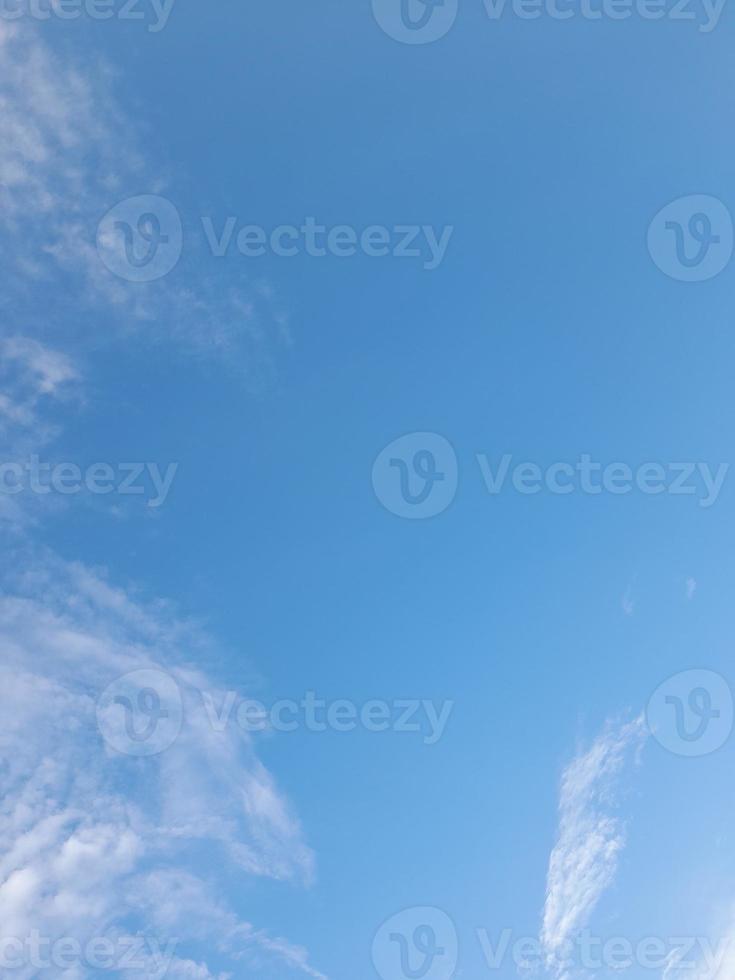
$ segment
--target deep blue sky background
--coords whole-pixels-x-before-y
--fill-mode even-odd
[[[82,354],[94,377],[84,410],[68,423],[57,452],[80,458],[180,461],[172,496],[156,516],[113,521],[97,508],[78,509],[47,528],[47,541],[64,554],[100,565],[203,618],[231,653],[215,669],[227,686],[250,685],[267,701],[317,690],[324,698],[453,698],[457,704],[445,738],[432,747],[409,735],[294,733],[265,740],[260,751],[299,813],[318,860],[318,880],[309,891],[260,884],[254,906],[273,928],[308,946],[314,962],[331,977],[370,978],[370,941],[380,922],[405,905],[438,905],[452,914],[463,940],[462,977],[485,976],[473,929],[538,931],[562,765],[611,717],[640,711],[657,685],[675,671],[697,666],[732,672],[732,487],[707,511],[692,498],[486,495],[474,454],[550,463],[589,453],[601,461],[704,460],[714,465],[732,458],[733,266],[710,282],[689,285],[664,277],[645,250],[648,222],[665,203],[688,193],[713,194],[732,209],[732,14],[706,35],[689,22],[489,21],[481,3],[465,0],[453,30],[437,43],[411,48],[380,32],[366,3],[219,0],[214,6],[179,0],[164,32],[149,36],[138,23],[50,24],[47,33],[59,50],[109,61],[120,74],[115,89],[184,219],[186,242],[202,240],[200,215],[273,227],[312,215],[325,224],[451,224],[456,229],[443,265],[429,273],[414,259],[208,258],[207,273],[230,282],[269,282],[289,316],[294,341],[260,391],[249,390],[238,365],[187,357],[157,340],[154,322],[124,345],[99,317]],[[732,867],[733,746],[705,760],[681,760],[650,744],[627,806],[633,825],[618,884],[599,907],[598,929],[637,935],[709,929],[709,909],[698,896],[721,898]],[[451,509],[430,522],[400,521],[381,508],[369,477],[375,456],[395,437],[422,429],[446,435],[460,459],[460,489]],[[620,598],[631,589],[634,615],[625,616]],[[85,325],[60,323],[79,343]],[[699,584],[693,601],[685,599],[689,575]]]

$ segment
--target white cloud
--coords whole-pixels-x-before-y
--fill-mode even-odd
[[[59,432],[59,425],[52,419],[60,404],[81,401],[80,372],[68,356],[36,341],[18,335],[0,339],[0,438],[3,448],[3,464],[15,465],[53,440]],[[16,495],[12,481],[3,470],[0,491],[0,525],[5,529],[22,530],[34,521],[42,504],[54,509],[60,501],[38,496]]]
[[[626,616],[632,616],[635,610],[636,603],[632,596],[632,584],[626,590],[621,600],[621,606],[623,611]]]
[[[37,342],[24,337],[16,336],[0,340],[0,356],[6,366],[9,362],[17,366],[21,377],[27,379],[38,395],[56,395],[65,387],[79,378],[78,373],[71,361],[65,354],[50,349]]]
[[[217,734],[208,722],[199,691],[225,697],[196,663],[212,653],[210,640],[192,624],[177,618],[165,602],[146,603],[111,585],[102,574],[43,552],[22,560],[7,548],[5,567],[14,569],[0,592],[0,761],[0,937],[88,940],[101,937],[119,940],[161,930],[155,941],[176,943],[164,958],[173,980],[224,980],[256,963],[259,973],[296,971],[321,980],[304,949],[252,923],[249,911],[218,898],[218,867],[247,878],[309,884],[315,863],[292,808],[257,755],[252,740],[235,726]],[[58,433],[50,417],[61,402],[78,397],[81,373],[72,357],[41,341],[49,334],[74,348],[96,318],[111,336],[173,340],[186,349],[223,354],[238,361],[253,386],[270,370],[276,350],[289,336],[269,290],[209,274],[198,254],[189,254],[168,278],[147,285],[118,280],[101,262],[94,246],[98,221],[117,201],[141,192],[162,193],[164,183],[152,174],[161,169],[139,152],[134,126],[112,96],[114,80],[105,66],[83,67],[56,53],[32,28],[0,23],[3,88],[0,98],[0,202],[4,215],[5,284],[0,301],[0,432],[6,456],[36,452]],[[167,750],[149,758],[120,754],[103,739],[97,724],[98,695],[116,678],[140,669],[164,671],[175,686],[183,708],[182,731]],[[161,951],[147,945],[140,965],[114,971],[126,980],[161,976]],[[1,515],[27,530],[32,504],[0,494]],[[186,917],[164,918],[165,896],[185,897],[188,889],[197,901]],[[81,959],[43,974],[68,980],[85,980],[92,972]],[[19,980],[31,980],[39,971],[29,962],[12,973]],[[19,327],[41,339],[17,336]]]
[[[84,944],[94,937],[124,936],[129,929],[152,931],[161,943],[177,940],[172,976],[209,978],[219,976],[199,955],[187,955],[191,942],[203,944],[218,957],[235,962],[276,962],[320,980],[303,949],[268,933],[219,900],[205,878],[223,863],[245,875],[308,883],[315,864],[296,817],[257,756],[250,738],[234,726],[219,734],[209,725],[199,690],[217,692],[217,684],[191,663],[210,643],[193,625],[175,618],[165,603],[144,606],[88,569],[46,554],[21,568],[0,596],[0,711],[4,719],[0,743],[3,794],[0,809],[0,930],[3,937],[27,937],[35,930],[52,939],[69,936]],[[183,703],[184,720],[179,738],[164,752],[146,759],[120,754],[103,741],[95,719],[99,693],[115,678],[139,669],[163,670],[176,683]],[[75,966],[79,979],[89,975],[83,964]]]
[[[590,748],[576,757],[563,772],[560,791],[558,840],[550,856],[541,938],[548,968],[559,977],[567,976],[566,957],[569,944],[587,924],[601,896],[614,880],[620,855],[625,843],[625,823],[615,814],[619,781],[626,765],[643,743],[646,732],[641,718],[620,727],[610,728],[597,738]]]
[[[79,372],[68,356],[36,341],[20,336],[0,337],[0,431],[7,439],[17,439],[20,433],[29,433],[35,444],[46,441],[54,430],[40,415],[43,407],[78,394]]]
[[[120,201],[145,193],[176,196],[161,175],[169,165],[146,158],[137,126],[114,97],[115,80],[110,69],[88,57],[83,65],[55,52],[32,26],[2,25],[0,32],[0,54],[3,64],[3,91],[0,97],[0,199],[4,220],[5,281],[2,300],[6,318],[21,315],[34,322],[34,329],[58,336],[60,320],[70,324],[93,317],[103,319],[96,341],[111,337],[149,342],[171,341],[186,350],[225,357],[228,364],[237,367],[251,386],[260,387],[274,371],[277,354],[291,341],[286,316],[273,297],[273,288],[249,282],[225,263],[206,254],[200,237],[185,238],[184,258],[166,278],[149,283],[130,283],[109,272],[95,248],[99,220]],[[84,341],[89,325],[65,328]],[[53,295],[54,324],[49,324],[49,295]],[[197,217],[183,223],[196,226]]]
[[[718,929],[713,930],[721,938],[709,940],[702,937],[698,939],[694,950],[678,948],[672,951],[660,980],[730,980],[735,974],[735,920],[731,910]]]
[[[698,585],[697,581],[692,577],[688,577],[686,581],[686,596],[688,600],[692,600],[696,592]]]
[[[158,870],[134,883],[131,899],[137,904],[147,907],[151,923],[164,934],[173,935],[193,927],[201,939],[216,935],[219,949],[237,962],[272,956],[317,980],[325,980],[324,976],[309,965],[307,951],[280,938],[275,938],[240,920],[220,902],[209,884],[185,872],[166,870]]]

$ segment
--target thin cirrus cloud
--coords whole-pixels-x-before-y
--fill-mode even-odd
[[[700,955],[697,959],[680,948],[672,951],[661,976],[661,980],[730,980],[735,974],[735,916],[731,907],[720,919],[719,925],[713,929],[713,934],[722,937],[717,941],[699,940]]]
[[[58,409],[70,403],[82,401],[81,372],[67,355],[29,338],[10,336],[0,340],[0,439],[2,443],[4,461],[19,460],[49,444],[59,434]],[[4,473],[0,495],[0,529],[21,531],[34,521],[47,498],[36,494],[29,499],[17,495]]]
[[[139,128],[116,100],[114,74],[102,64],[78,63],[52,49],[32,26],[0,22],[0,56],[3,66],[3,90],[0,96],[0,203],[4,214],[5,280],[0,310],[6,323],[22,316],[25,330],[58,335],[68,332],[80,340],[80,318],[86,331],[103,322],[94,343],[111,338],[171,343],[193,354],[220,357],[236,368],[249,386],[259,390],[273,378],[279,357],[292,342],[288,321],[271,284],[249,280],[204,253],[201,241],[186,236],[187,218],[184,214],[184,253],[177,267],[162,279],[148,283],[131,283],[112,274],[102,261],[96,247],[97,229],[102,216],[121,201],[144,193],[177,196],[158,174],[167,169],[167,164],[147,158]],[[55,323],[48,323],[49,304],[43,299],[46,290],[54,292]]]
[[[625,823],[617,814],[617,800],[621,777],[632,760],[636,759],[646,737],[645,723],[641,717],[631,722],[609,728],[598,737],[589,749],[579,754],[564,770],[561,781],[558,838],[550,856],[541,937],[547,968],[558,978],[570,976],[569,948],[576,935],[585,928],[602,895],[615,879],[620,855],[625,845]]]
[[[632,583],[626,590],[621,599],[621,606],[623,613],[627,616],[631,616],[634,614],[636,606],[636,601],[633,597],[633,588]]]
[[[46,423],[42,423],[41,415],[44,405],[65,400],[78,393],[79,371],[67,355],[29,338],[16,335],[0,338],[0,431],[7,439],[18,438],[21,433],[29,433],[36,444],[52,431]]]

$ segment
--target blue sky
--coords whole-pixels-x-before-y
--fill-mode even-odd
[[[732,695],[732,335],[731,12],[707,4],[630,1],[621,20],[600,4],[538,5],[532,18],[471,0],[432,9],[410,0],[407,19],[444,33],[433,40],[400,20],[400,0],[192,4],[112,6],[104,21],[87,2],[68,20],[7,1],[0,16],[0,192],[5,260],[0,305],[3,578],[1,595],[0,914],[4,977],[295,978],[407,980],[527,976],[509,951],[494,968],[486,956],[504,932],[536,942],[534,976],[728,980],[735,959]],[[598,967],[566,949],[585,929],[596,940],[622,939],[636,951],[622,971],[609,957]],[[35,965],[27,942],[32,933],[80,944],[66,964]],[[341,706],[343,725],[308,721],[307,698]],[[267,730],[244,730],[240,705],[263,706]],[[116,951],[105,968],[89,960],[93,939]],[[246,227],[264,255],[241,254],[237,237]],[[642,940],[661,943],[655,965],[642,963]],[[370,701],[387,730],[372,731],[363,710]],[[313,248],[303,227],[324,226]],[[119,952],[137,942],[132,967]]]

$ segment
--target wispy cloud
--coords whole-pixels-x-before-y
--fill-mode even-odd
[[[626,766],[636,755],[645,738],[644,721],[640,718],[621,726],[610,727],[568,765],[562,774],[559,809],[559,836],[550,857],[541,938],[548,968],[559,978],[567,975],[567,952],[569,944],[587,924],[602,895],[615,879],[620,854],[625,844],[625,823],[616,813],[619,783]]]
[[[155,871],[135,882],[130,898],[136,905],[147,910],[151,924],[163,935],[176,935],[189,931],[203,941],[215,936],[218,949],[235,962],[273,957],[317,980],[325,980],[324,975],[310,966],[307,951],[280,938],[273,937],[240,920],[223,904],[209,884],[185,872],[166,869]]]
[[[40,416],[40,409],[54,401],[66,400],[73,395],[78,395],[79,372],[70,358],[63,353],[31,339],[20,336],[10,336],[0,340],[0,433],[17,438],[20,432],[28,432],[36,444],[49,437],[51,431]]]
[[[0,505],[15,509],[13,531],[22,531],[5,550],[5,574],[0,591],[0,775],[0,932],[2,937],[88,940],[158,933],[159,940],[176,942],[166,962],[171,980],[225,980],[247,963],[263,974],[292,970],[322,980],[305,950],[254,922],[233,896],[226,903],[220,867],[228,868],[228,887],[235,876],[300,884],[313,880],[315,861],[294,811],[257,754],[252,740],[235,725],[219,733],[209,724],[200,691],[223,699],[226,693],[197,664],[216,659],[211,640],[161,602],[144,602],[110,583],[103,574],[33,547],[27,535],[34,504],[2,495]],[[5,220],[0,238],[6,257],[0,301],[0,435],[5,456],[37,451],[57,434],[59,404],[80,396],[81,372],[69,350],[95,346],[107,338],[174,343],[185,350],[223,355],[257,388],[289,336],[271,288],[216,274],[191,250],[169,277],[147,284],[118,279],[101,261],[95,244],[100,218],[119,201],[140,192],[167,193],[159,161],[147,160],[134,124],[115,99],[113,72],[87,57],[83,66],[52,48],[33,27],[0,22],[3,83],[0,93],[0,202]],[[118,677],[142,670],[164,672],[177,692],[183,719],[180,734],[164,752],[146,758],[121,754],[103,738],[99,725],[99,695]],[[149,950],[147,964],[118,972],[126,980],[159,977],[161,961]],[[93,973],[82,963],[45,972],[51,979],[84,980]],[[13,971],[18,980],[31,980],[39,970],[30,964]]]
[[[145,606],[86,567],[44,553],[32,561],[20,562],[0,596],[0,708],[3,718],[0,752],[4,796],[0,805],[0,918],[3,936],[27,938],[34,929],[51,939],[70,935],[82,944],[93,937],[155,929],[158,938],[177,940],[175,975],[210,977],[209,966],[187,951],[203,942],[216,957],[234,962],[274,961],[319,979],[304,949],[272,935],[217,900],[207,880],[223,864],[245,875],[284,881],[310,881],[315,863],[295,816],[246,735],[236,727],[217,733],[208,722],[199,691],[217,691],[217,684],[193,664],[211,644],[193,625],[177,619],[163,602]],[[140,669],[164,671],[180,692],[184,720],[179,736],[167,750],[149,758],[129,757],[106,744],[96,723],[99,692],[119,676]],[[81,966],[74,978],[90,975]]]
[[[724,927],[716,930],[719,934],[719,940],[708,940],[700,938],[697,945],[699,953],[698,959],[690,950],[684,950],[680,947],[672,951],[660,980],[730,980],[735,974],[735,919],[731,912],[724,918]]]
[[[27,384],[36,396],[45,395],[56,395],[72,382],[77,381],[79,376],[77,370],[66,355],[27,338],[17,336],[0,340],[0,356],[4,365],[12,364],[17,368],[16,381]]]
[[[626,590],[621,599],[621,607],[625,616],[632,616],[635,610],[636,603],[633,597],[633,584],[631,583]]]
[[[78,403],[82,401],[81,376],[79,369],[67,355],[29,338],[10,336],[0,340],[0,443],[2,447],[4,464],[38,451],[57,436],[60,428],[56,412],[61,404]],[[0,496],[0,522],[5,530],[12,529],[21,530],[34,520],[41,498],[22,499],[13,492],[7,492],[6,477],[2,474],[3,487]]]
[[[137,124],[116,99],[114,73],[102,63],[86,58],[83,65],[54,50],[31,25],[0,24],[0,56],[3,68],[3,88],[0,97],[0,202],[4,218],[5,279],[0,307],[6,323],[22,317],[24,330],[59,334],[61,319],[78,342],[101,320],[93,341],[136,335],[139,343],[171,342],[198,355],[217,355],[239,370],[251,387],[260,387],[274,371],[279,352],[290,343],[289,323],[270,286],[252,282],[207,255],[201,242],[185,239],[184,257],[167,278],[145,284],[126,281],[113,274],[101,260],[96,244],[99,221],[118,202],[143,193],[177,195],[162,174],[170,169],[165,161],[149,159]],[[53,314],[45,296],[54,295]],[[124,252],[122,236],[116,246]]]
[[[698,585],[697,580],[690,576],[686,581],[686,596],[688,600],[692,600],[697,590]]]

